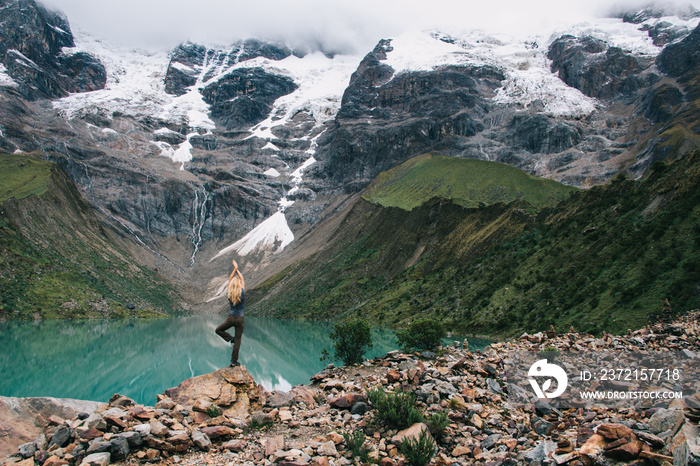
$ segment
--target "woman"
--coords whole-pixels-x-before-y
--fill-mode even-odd
[[[216,328],[216,333],[227,342],[232,342],[232,351],[230,367],[234,367],[239,366],[238,357],[244,326],[244,313],[245,283],[244,279],[238,268],[236,261],[232,261],[234,269],[229,278],[227,291],[227,295],[229,302],[229,316],[223,323]],[[227,331],[231,327],[236,328],[233,338]]]

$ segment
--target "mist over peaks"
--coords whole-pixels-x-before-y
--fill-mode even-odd
[[[187,40],[208,44],[228,44],[236,40],[252,37],[282,42],[295,49],[304,51],[321,50],[328,53],[363,54],[381,39],[394,36],[410,29],[436,29],[450,33],[473,29],[512,35],[531,35],[563,25],[582,22],[628,9],[639,8],[650,2],[619,2],[612,6],[604,0],[585,2],[546,0],[523,2],[515,0],[501,0],[497,2],[461,2],[454,0],[437,0],[428,5],[418,0],[387,0],[380,2],[365,0],[344,3],[315,0],[298,0],[292,1],[266,0],[248,3],[208,0],[197,2],[196,6],[186,0],[153,0],[146,2],[131,0],[116,2],[85,0],[44,0],[45,5],[66,13],[74,30],[84,32],[110,41],[141,48],[171,48]],[[700,0],[693,0],[690,4],[700,8]],[[689,5],[687,1],[672,4]]]

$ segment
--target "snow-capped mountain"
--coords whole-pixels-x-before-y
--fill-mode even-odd
[[[438,31],[415,31],[384,39],[369,53],[355,56],[297,52],[285,46],[251,39],[224,46],[185,43],[173,50],[154,52],[124,49],[87,35],[72,35],[66,19],[27,0],[7,1],[0,12],[1,25],[21,21],[27,10],[34,12],[32,27],[43,34],[18,35],[10,28],[2,29],[0,76],[0,147],[9,152],[40,151],[59,163],[114,226],[150,249],[156,265],[174,275],[189,278],[197,287],[213,289],[225,258],[234,253],[253,267],[281,253],[380,173],[424,152],[508,163],[533,174],[584,187],[606,182],[624,168],[640,176],[651,161],[698,147],[692,136],[670,148],[662,135],[692,100],[679,80],[664,73],[656,63],[663,51],[697,33],[700,16],[695,9],[645,9],[555,31],[545,31],[527,40],[475,31],[448,35]]]

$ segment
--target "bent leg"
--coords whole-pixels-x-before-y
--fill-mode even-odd
[[[230,328],[235,325],[235,316],[231,316],[229,315],[227,319],[221,324],[216,328],[215,332],[223,339],[229,343],[233,338],[226,330]]]
[[[244,316],[231,316],[231,319],[233,319],[233,324],[232,324],[235,328],[235,333],[233,339],[233,346],[231,360],[232,363],[238,363],[238,357],[241,344],[244,327]]]

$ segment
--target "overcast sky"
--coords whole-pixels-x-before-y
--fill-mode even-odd
[[[328,0],[156,0],[43,0],[44,4],[64,12],[67,16],[72,28],[135,47],[173,47],[186,40],[210,44],[225,44],[240,38],[256,37],[280,40],[297,47],[306,44],[323,43],[326,50],[363,53],[374,46],[379,39],[393,36],[409,28],[431,29],[435,28],[448,32],[477,28],[493,32],[535,34],[560,24],[581,22],[607,13],[613,4],[629,4],[640,5],[648,2],[632,0],[614,2],[608,0]],[[691,0],[691,4],[700,9],[700,0]]]

